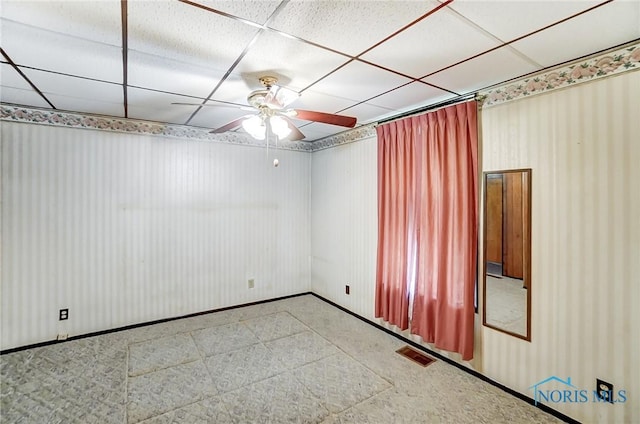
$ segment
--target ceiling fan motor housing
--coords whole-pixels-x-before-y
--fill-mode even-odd
[[[271,76],[264,76],[259,78],[260,83],[266,88],[253,91],[248,95],[247,100],[250,105],[258,109],[262,109],[264,107],[271,109],[275,107],[275,104],[270,104],[265,102],[266,97],[270,91],[272,86],[276,84],[278,80],[278,78]]]
[[[247,102],[252,106],[260,110],[262,107],[269,107],[269,105],[265,103],[265,98],[269,92],[269,90],[262,89],[260,90],[256,90],[250,93],[247,98]]]

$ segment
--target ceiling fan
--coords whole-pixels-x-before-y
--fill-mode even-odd
[[[241,126],[253,137],[257,139],[263,139],[270,134],[276,134],[280,140],[287,137],[291,140],[301,140],[306,136],[297,128],[291,118],[323,123],[346,127],[353,128],[358,120],[354,117],[299,109],[286,108],[287,106],[297,99],[301,94],[288,88],[277,85],[277,78],[272,76],[265,76],[258,79],[264,88],[253,91],[247,96],[247,101],[250,106],[257,110],[257,114],[244,115],[210,132],[215,133],[221,133],[232,130]],[[198,106],[215,106],[213,105],[203,104]],[[173,103],[177,104],[187,104],[185,103]]]

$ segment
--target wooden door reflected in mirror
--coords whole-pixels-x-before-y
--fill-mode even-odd
[[[483,325],[530,341],[531,337],[530,331],[531,323],[530,311],[531,293],[530,264],[530,247],[531,215],[530,211],[531,193],[531,169],[520,169],[518,170],[494,171],[484,173],[484,220]]]

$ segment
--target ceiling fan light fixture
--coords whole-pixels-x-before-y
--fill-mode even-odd
[[[262,119],[258,116],[254,116],[246,119],[242,122],[242,126],[246,132],[250,134],[254,138],[258,140],[265,140],[266,128]]]
[[[271,128],[272,132],[278,136],[278,138],[282,139],[286,137],[291,133],[291,129],[288,124],[286,120],[279,116],[273,116],[269,118],[270,120]]]

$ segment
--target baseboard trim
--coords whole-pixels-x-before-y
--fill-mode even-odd
[[[461,364],[409,339],[362,316],[349,310],[342,306],[315,293],[310,292],[311,295],[363,321],[388,334],[393,336],[417,349],[422,351],[431,356],[435,357],[488,383],[519,399],[524,401],[539,409],[567,423],[574,424],[581,424],[580,422],[550,407],[539,402],[537,403],[531,398],[504,385],[476,371]]]
[[[306,295],[311,295],[352,316],[394,337],[431,356],[435,357],[496,387],[513,396],[518,398],[567,423],[574,424],[580,424],[580,422],[542,403],[535,403],[533,399],[502,384],[493,380],[478,372],[421,345],[350,310],[313,292],[308,291],[301,293],[237,305],[215,309],[174,317],[141,323],[69,337],[65,340],[53,340],[7,349],[0,351],[0,356],[29,349],[62,343],[122,331],[192,317],[250,306],[278,301]]]
[[[116,328],[72,336],[64,340],[58,340],[56,339],[48,341],[7,349],[0,351],[0,355],[8,354],[21,351],[55,344],[64,343],[75,340],[102,335],[116,332],[123,331],[156,324],[213,313],[266,303],[312,294],[310,291],[296,294],[242,304],[210,310],[174,317],[134,324]]]

